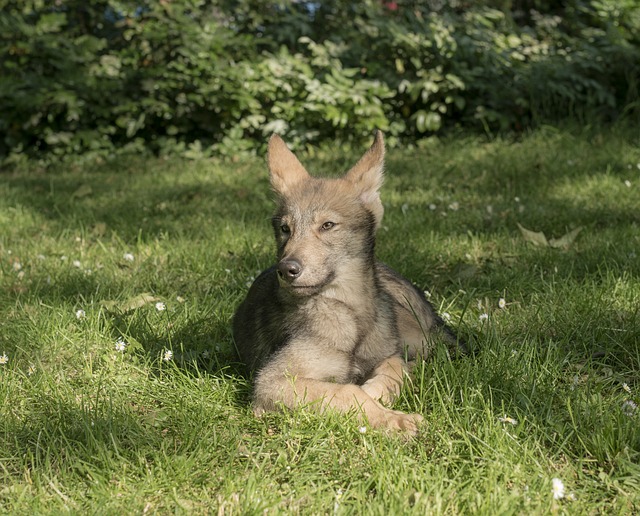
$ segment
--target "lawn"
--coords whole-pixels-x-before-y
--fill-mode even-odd
[[[250,409],[250,382],[242,377],[233,346],[229,321],[253,276],[272,263],[275,251],[269,222],[272,206],[264,160],[232,162],[121,158],[103,164],[79,164],[46,171],[33,163],[0,174],[0,511],[19,514],[219,513],[456,514],[637,513],[640,509],[640,223],[640,136],[636,128],[544,128],[518,138],[490,140],[469,135],[429,142],[417,150],[389,150],[383,198],[386,212],[377,243],[378,257],[413,280],[461,334],[473,341],[478,354],[451,361],[442,349],[415,370],[395,408],[423,413],[426,423],[414,440],[363,428],[353,415],[319,416],[304,410],[255,418]],[[330,174],[344,171],[360,156],[322,153],[304,160],[311,172]]]

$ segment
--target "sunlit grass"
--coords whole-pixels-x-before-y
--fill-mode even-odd
[[[432,301],[479,351],[474,357],[450,361],[443,349],[416,368],[395,408],[423,413],[426,423],[417,438],[410,440],[373,431],[351,416],[322,417],[303,411],[254,417],[249,407],[250,383],[240,375],[231,337],[230,319],[252,278],[273,260],[274,248],[269,223],[271,204],[266,169],[262,160],[239,163],[136,160],[47,172],[35,168],[3,173],[0,190],[0,508],[8,513],[248,513],[270,512],[394,514],[408,513],[634,513],[640,509],[640,346],[640,143],[636,130],[576,131],[545,128],[515,141],[461,137],[409,151],[389,151],[383,198],[386,212],[377,247],[379,257],[429,292]],[[582,231],[566,250],[534,246],[524,240],[517,224],[555,239],[580,226]],[[347,168],[358,156],[320,156],[306,162],[312,172],[334,173]],[[553,499],[553,478],[562,480],[565,497]]]

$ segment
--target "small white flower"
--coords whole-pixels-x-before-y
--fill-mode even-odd
[[[625,391],[630,394],[631,394],[631,389],[628,385],[627,383],[623,383],[622,386]]]
[[[25,272],[23,271],[19,271],[17,275],[17,277],[20,281],[21,280],[24,278]]]
[[[32,375],[36,372],[36,367],[34,364],[30,364],[28,368],[27,373],[30,377]]]
[[[636,164],[638,165],[636,165],[639,170],[640,170],[640,162],[638,163]]]
[[[60,257],[60,260],[63,261],[63,262],[68,260],[68,257],[65,255],[64,255]]]
[[[434,211],[437,209],[437,205],[433,203],[432,203],[428,205],[429,209],[429,210]]]
[[[479,320],[483,322],[483,321],[487,321],[489,319],[489,315],[487,313],[483,313],[479,315]]]
[[[359,433],[364,434],[367,432],[367,428],[366,426],[362,426],[358,428]]]
[[[78,260],[74,260],[72,263],[73,266],[77,268],[81,268],[81,262]]]
[[[573,493],[569,493],[566,497],[567,500],[571,501],[575,501],[577,499],[575,494]]]
[[[230,274],[231,272],[231,270],[227,268],[224,269],[225,273]]]
[[[8,357],[5,352],[1,355],[0,356],[0,365],[4,365],[8,363]]]
[[[431,298],[432,295],[430,291],[426,290],[422,291],[427,299]]]
[[[185,299],[181,296],[177,296],[176,299],[176,301],[180,303],[184,303],[185,301]]]
[[[126,348],[126,344],[122,338],[120,338],[116,341],[115,346],[116,351],[120,352],[124,352],[125,348]]]
[[[166,350],[163,355],[163,360],[167,362],[173,359],[173,352],[170,350]]]
[[[456,211],[458,210],[460,206],[459,202],[455,201],[451,203],[450,203],[448,207],[451,211]]]
[[[520,197],[516,196],[514,199],[514,200],[516,203],[520,203],[521,201]]]
[[[158,311],[162,311],[166,310],[166,306],[165,303],[161,302],[157,302],[155,305],[156,310]]]
[[[498,304],[499,308],[504,309],[506,306],[506,300],[504,298],[500,298],[498,302]]]
[[[441,314],[441,318],[446,322],[450,322],[451,320],[451,315],[447,312],[445,312]]]
[[[637,404],[633,401],[632,400],[628,400],[622,403],[622,410],[624,414],[630,417],[634,416],[636,413],[638,408]]]
[[[41,254],[38,254],[36,257],[37,259],[42,261],[47,259],[46,258],[45,255]]]
[[[15,272],[20,271],[22,268],[22,266],[20,262],[13,262],[12,267]]]
[[[553,478],[552,481],[552,486],[553,498],[557,500],[557,499],[561,499],[564,498],[565,494],[565,488],[563,483],[561,480],[557,478]]]
[[[513,425],[513,426],[517,425],[517,420],[513,418],[509,417],[505,415],[504,417],[498,417],[498,420],[503,423],[507,423]]]
[[[624,181],[625,186],[629,187],[630,188],[632,184],[631,185],[631,181],[627,180]]]
[[[126,253],[123,255],[123,259],[126,261],[133,262],[135,259],[134,255],[130,253]]]
[[[86,313],[84,310],[80,309],[75,312],[76,319],[82,319],[86,317]]]

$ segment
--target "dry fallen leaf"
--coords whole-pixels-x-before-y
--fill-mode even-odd
[[[568,249],[573,243],[580,232],[582,231],[583,227],[580,226],[569,232],[558,239],[549,239],[549,245],[554,248]]]
[[[115,301],[105,301],[101,304],[109,310],[117,310],[124,313],[140,308],[147,304],[156,302],[161,299],[148,293],[143,293],[121,302]]]
[[[544,247],[549,247],[566,250],[571,246],[583,228],[580,226],[569,232],[557,239],[548,239],[543,232],[536,232],[525,228],[517,222],[518,227],[521,232],[524,239],[534,245]]]
[[[518,227],[520,230],[525,240],[537,246],[548,247],[549,243],[546,237],[543,232],[535,232],[527,229],[517,223]]]
[[[90,185],[86,184],[82,184],[79,188],[74,191],[72,195],[72,198],[80,198],[85,197],[92,194],[93,193],[92,188]]]

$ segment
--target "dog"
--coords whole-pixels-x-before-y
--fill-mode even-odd
[[[419,414],[409,414],[387,408],[399,394],[406,373],[417,358],[427,357],[438,340],[444,341],[450,349],[465,352],[467,347],[442,320],[420,290],[395,271],[375,259],[375,234],[381,223],[384,212],[379,193],[383,180],[385,147],[382,133],[378,131],[370,148],[344,176],[332,179],[312,177],[279,136],[274,135],[269,139],[267,159],[271,185],[276,197],[277,207],[272,223],[277,245],[277,263],[260,274],[236,312],[233,321],[234,340],[240,357],[254,376],[253,408],[256,415],[280,409],[307,406],[319,412],[331,409],[343,412],[355,411],[366,418],[372,427],[415,434],[423,417]]]

